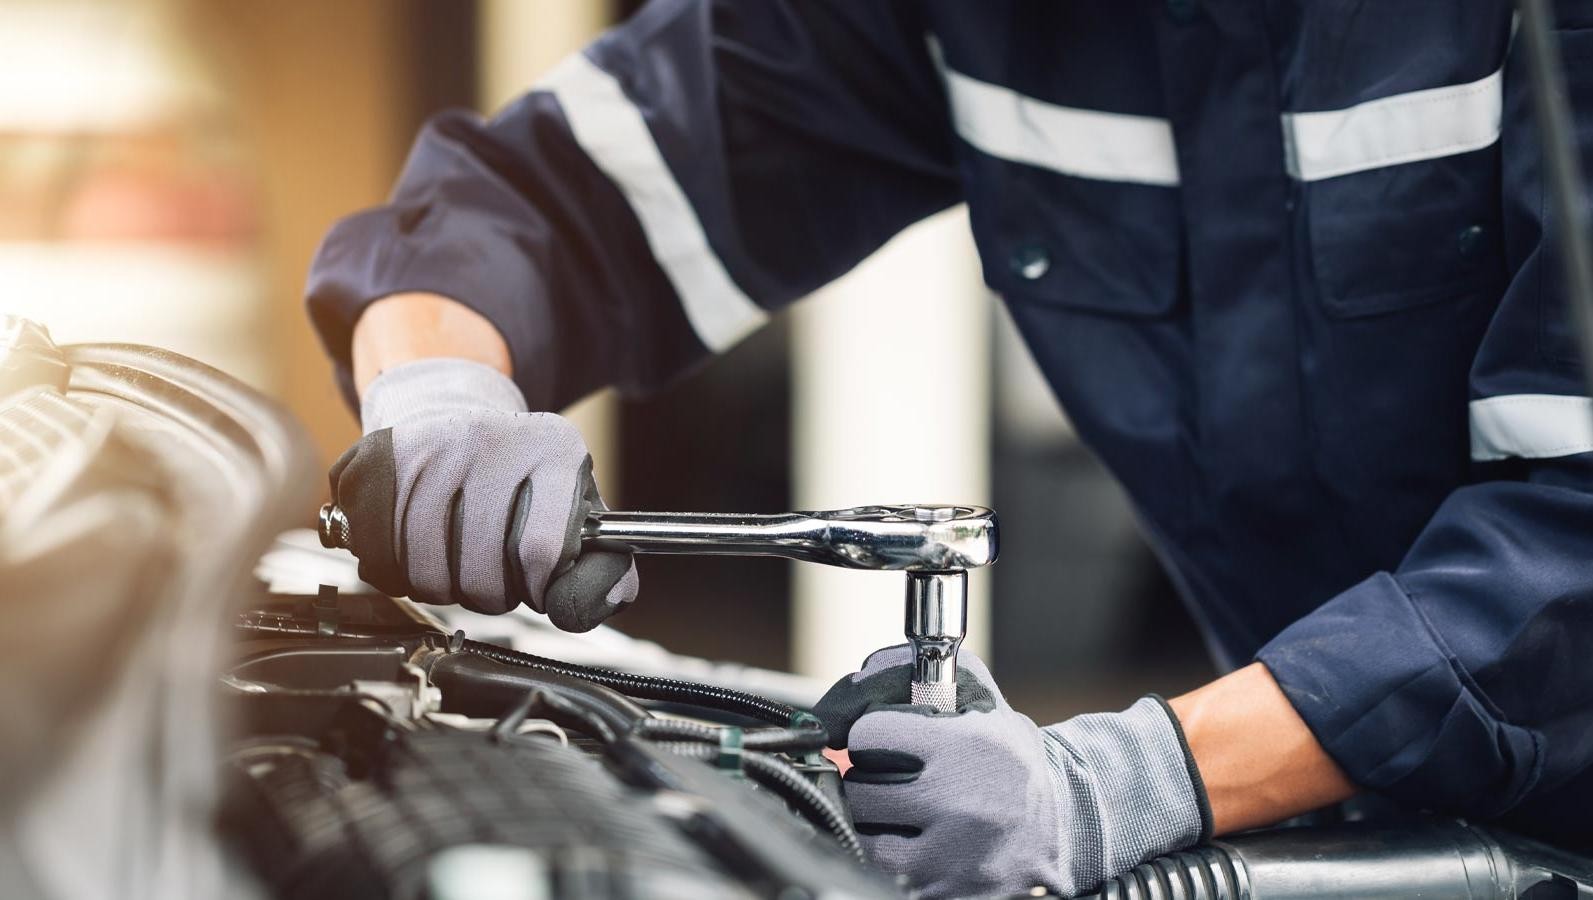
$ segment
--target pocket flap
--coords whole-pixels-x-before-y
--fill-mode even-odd
[[[987,284],[1010,300],[1039,302],[1078,311],[1130,317],[1157,317],[1171,314],[1178,301],[1181,242],[1179,195],[1175,188],[1094,181],[1049,173],[1016,174],[993,209],[983,211],[974,203],[977,236]]]

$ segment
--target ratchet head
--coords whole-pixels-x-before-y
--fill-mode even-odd
[[[950,505],[920,504],[912,505],[867,506],[831,511],[802,513],[825,524],[825,537],[820,543],[831,558],[815,560],[849,568],[935,572],[958,571],[987,566],[996,560],[999,550],[997,519],[993,511],[982,507]]]

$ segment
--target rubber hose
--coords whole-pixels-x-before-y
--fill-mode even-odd
[[[766,787],[779,793],[800,810],[820,827],[832,834],[845,851],[861,861],[865,859],[863,847],[848,815],[790,765],[772,755],[757,751],[744,753],[744,761],[751,776]]]
[[[815,752],[826,747],[827,737],[822,729],[804,728],[771,728],[744,731],[742,745],[745,749],[775,752]],[[725,727],[678,720],[652,718],[637,722],[638,734],[651,739],[695,741],[718,745]]]
[[[794,768],[771,754],[748,750],[741,754],[742,767],[749,777],[778,795],[794,807],[815,826],[833,836],[842,849],[861,862],[867,860],[858,835],[845,812]],[[718,746],[694,742],[660,742],[659,746],[683,756],[706,760],[718,758]]]
[[[516,707],[530,691],[537,689],[569,699],[584,713],[601,721],[603,733],[592,735],[600,738],[628,732],[651,714],[620,693],[604,686],[588,683],[566,673],[533,670],[473,653],[439,653],[420,660],[432,683],[443,691],[445,711],[479,717],[498,718]],[[580,730],[587,730],[578,722],[570,724]]]
[[[659,677],[631,674],[603,668],[586,666],[520,652],[492,644],[466,639],[458,644],[464,650],[501,662],[589,680],[636,699],[676,702],[734,713],[782,727],[798,727],[822,730],[822,726],[809,714],[788,705],[751,694],[715,686]]]

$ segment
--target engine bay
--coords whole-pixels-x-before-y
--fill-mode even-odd
[[[9,896],[466,898],[905,897],[913,890],[863,859],[837,768],[820,754],[827,735],[807,710],[815,687],[792,676],[685,659],[605,630],[578,639],[552,633],[528,615],[497,621],[383,596],[360,587],[347,554],[321,550],[295,530],[320,480],[298,425],[267,399],[216,370],[158,349],[125,345],[55,346],[37,325],[8,321],[0,362],[0,600],[7,647],[0,758],[6,769],[0,862]],[[1101,888],[1105,898],[1593,898],[1593,857],[1480,825],[1434,817],[1371,823],[1338,818],[1238,835],[1145,863]]]
[[[557,897],[741,897],[800,890],[813,897],[841,889],[848,896],[893,896],[894,886],[859,865],[861,851],[844,812],[836,767],[818,755],[825,735],[814,719],[787,705],[734,690],[565,663],[447,634],[419,608],[377,596],[342,597],[329,587],[316,597],[276,597],[239,616],[238,658],[223,678],[241,715],[243,735],[228,753],[227,830],[283,896],[478,896],[484,869],[464,861],[486,854],[492,865],[534,874]]]

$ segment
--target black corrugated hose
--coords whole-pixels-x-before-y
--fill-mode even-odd
[[[817,826],[830,833],[846,852],[861,862],[866,859],[860,840],[847,815],[795,768],[769,753],[744,749],[740,755],[741,766],[748,776],[784,799]],[[687,757],[709,760],[718,757],[721,752],[716,736],[714,744],[680,741],[659,742],[658,746]]]
[[[742,747],[748,750],[772,752],[803,753],[820,751],[826,744],[826,735],[822,729],[806,728],[778,728],[773,727],[745,731],[742,736]],[[668,719],[645,719],[636,723],[636,730],[641,736],[655,740],[691,741],[718,745],[725,728],[688,721]]]
[[[586,679],[637,699],[679,703],[732,713],[785,728],[824,732],[821,723],[810,714],[783,703],[735,690],[680,680],[641,675],[565,662],[509,649],[497,645],[464,639],[457,635],[447,643],[450,649],[467,651],[504,663]]]

